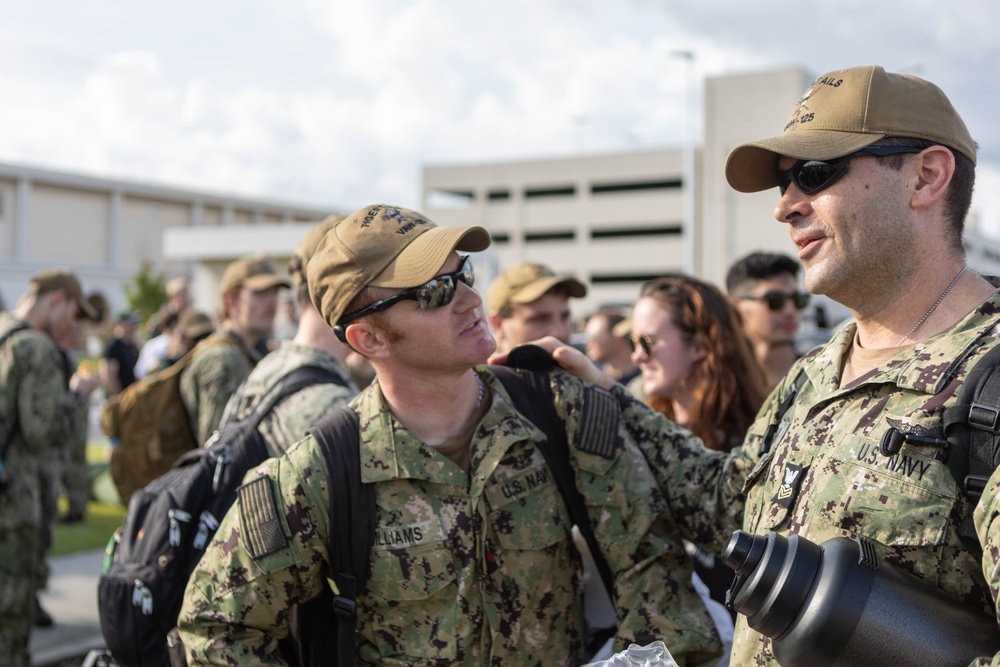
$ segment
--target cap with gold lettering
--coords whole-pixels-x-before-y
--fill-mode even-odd
[[[335,327],[353,300],[368,286],[401,289],[418,286],[437,275],[453,250],[475,252],[485,250],[492,242],[489,234],[483,227],[440,227],[418,212],[395,206],[380,204],[364,207],[337,224],[324,235],[305,270],[312,302],[330,325]]]
[[[963,121],[946,96],[936,85],[913,75],[888,73],[880,66],[864,66],[830,72],[815,80],[796,104],[782,134],[737,146],[728,156],[725,175],[731,187],[742,192],[761,191],[778,185],[778,163],[782,156],[803,160],[829,160],[850,154],[888,137],[901,137],[927,140],[951,148],[976,162],[976,146]]]

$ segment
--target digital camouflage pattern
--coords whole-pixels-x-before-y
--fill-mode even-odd
[[[89,468],[86,458],[87,433],[88,425],[86,411],[83,411],[80,423],[73,427],[66,443],[65,466],[62,475],[63,486],[67,496],[68,502],[67,514],[84,516],[90,496],[90,485]]]
[[[584,634],[580,559],[572,543],[569,515],[539,448],[545,435],[514,410],[506,390],[486,369],[477,370],[490,387],[494,403],[473,437],[470,474],[405,430],[386,408],[377,382],[364,390],[352,404],[360,418],[362,481],[376,483],[377,530],[366,594],[358,599],[359,665],[580,665]],[[621,424],[616,402],[606,393],[559,372],[553,374],[554,403],[566,424],[578,486],[592,515],[594,530],[615,576],[619,650],[632,641],[664,640],[681,665],[715,661],[721,649],[712,621],[690,582],[692,567],[645,459]],[[267,477],[276,499],[277,519],[288,546],[254,560],[243,537],[262,522],[239,503],[228,513],[189,582],[179,621],[190,664],[254,664],[279,662],[274,638],[285,635],[288,606],[316,595],[326,583],[329,502],[325,462],[311,437],[247,475]]]
[[[3,462],[9,484],[0,494],[0,660],[6,665],[25,666],[29,664],[27,649],[33,615],[34,596],[39,574],[36,562],[41,523],[40,463],[61,455],[56,446],[64,441],[85,409],[66,388],[61,357],[56,344],[44,333],[29,329],[14,334],[0,349],[0,438],[17,420],[18,426]],[[0,313],[0,336],[22,322],[8,313]]]
[[[219,425],[227,402],[261,357],[258,352],[250,348],[232,331],[223,327],[198,344],[197,351],[191,361],[181,372],[180,388],[182,401],[188,414],[195,440],[201,444],[205,443]],[[222,340],[229,344],[219,344]]]
[[[903,432],[943,438],[942,412],[955,403],[967,371],[996,342],[1000,324],[1000,295],[994,295],[951,330],[907,348],[880,368],[859,377],[848,388],[839,388],[839,368],[857,328],[851,322],[824,347],[800,359],[770,396],[742,446],[728,455],[709,451],[686,432],[636,402],[624,409],[629,424],[642,424],[633,434],[644,448],[684,534],[697,543],[719,552],[734,529],[755,533],[798,534],[818,544],[836,536],[863,535],[880,543],[883,558],[974,606],[994,615],[1000,577],[1000,477],[995,473],[976,512],[976,525],[986,552],[982,562],[964,548],[956,530],[964,514],[966,498],[943,461],[942,448],[905,444],[896,456],[884,457],[878,447],[883,434],[892,426]],[[743,616],[738,617],[731,662],[735,665],[777,665],[768,640],[748,628]],[[769,454],[758,456],[763,434],[800,369],[810,378],[787,413]],[[635,415],[646,412],[645,422]],[[625,391],[615,393],[624,401]]]
[[[287,341],[276,350],[265,356],[249,374],[242,391],[232,396],[225,409],[226,418],[242,420],[256,409],[262,398],[286,375],[296,369],[308,365],[324,368],[340,377],[347,386],[325,383],[309,386],[282,400],[261,423],[259,430],[263,436],[271,456],[281,455],[306,435],[313,424],[323,415],[346,404],[357,394],[358,390],[346,369],[326,351],[314,347]]]

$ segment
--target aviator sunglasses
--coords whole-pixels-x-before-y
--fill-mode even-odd
[[[779,291],[769,291],[760,296],[742,296],[738,298],[744,300],[752,300],[765,302],[771,311],[779,311],[784,308],[787,301],[791,300],[794,304],[797,310],[803,310],[808,306],[810,299],[810,293],[786,293]]]
[[[406,300],[416,300],[422,310],[427,310],[437,308],[449,304],[453,299],[459,280],[471,288],[474,284],[474,273],[472,264],[467,256],[461,256],[458,269],[453,272],[437,276],[418,286],[407,289],[399,293],[377,301],[357,311],[347,314],[340,318],[338,326],[341,330],[356,319],[378,312],[384,311],[399,302]]]
[[[920,153],[924,148],[909,146],[879,146],[875,145],[864,148],[856,152],[830,160],[798,160],[788,170],[778,170],[778,185],[780,192],[784,195],[790,183],[794,183],[803,194],[812,194],[827,188],[847,173],[851,162],[854,158],[867,155],[884,156],[907,153]]]

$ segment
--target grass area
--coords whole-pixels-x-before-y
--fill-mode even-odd
[[[115,531],[121,524],[125,515],[125,506],[91,502],[88,505],[84,521],[72,524],[57,523],[54,529],[53,546],[49,557],[59,556],[78,552],[104,548]],[[61,509],[65,513],[65,506]]]
[[[72,524],[55,523],[51,557],[104,548],[117,528],[121,525],[127,509],[117,502],[117,493],[108,476],[99,474],[106,469],[107,447],[102,441],[88,442],[87,459],[91,466],[92,491],[94,500],[88,503],[84,521]],[[60,515],[65,515],[67,507],[65,498],[60,498],[59,505]]]

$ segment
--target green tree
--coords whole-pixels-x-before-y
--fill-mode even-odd
[[[163,273],[154,273],[152,263],[146,259],[141,265],[139,271],[123,289],[127,305],[136,313],[143,327],[147,322],[167,301],[165,286],[166,279]]]

